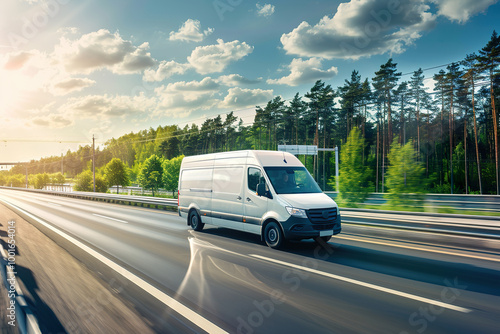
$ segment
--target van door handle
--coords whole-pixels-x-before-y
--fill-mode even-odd
[[[237,196],[237,200],[241,200],[243,198],[241,196]]]

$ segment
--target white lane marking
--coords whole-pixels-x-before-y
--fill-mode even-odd
[[[60,207],[63,206],[57,203],[47,201],[46,203],[50,204],[51,205]]]
[[[395,247],[416,250],[434,253],[450,255],[478,259],[491,261],[500,262],[500,259],[492,258],[488,257],[469,254],[458,253],[454,252],[435,249],[428,249],[420,247],[415,246],[401,245],[395,243],[391,243],[379,241],[375,241],[367,239],[363,239],[344,235],[340,236],[336,236],[335,239],[342,239],[361,242],[366,243],[377,244],[391,247]],[[435,246],[429,245],[429,247],[437,247]],[[398,241],[393,241],[396,242]]]
[[[0,199],[4,203],[16,209],[59,235],[69,241],[109,267],[163,303],[203,330],[209,333],[224,334],[230,334],[224,330],[181,303],[124,268],[114,262],[86,245],[48,223],[15,205],[7,201]]]
[[[464,313],[472,312],[472,310],[465,308],[422,297],[415,295],[384,287],[369,283],[364,282],[349,278],[333,274],[302,266],[269,258],[262,256],[254,254],[250,254],[250,256],[266,261],[275,263],[294,268],[338,280],[376,290],[391,294],[410,299],[434,305],[453,310]]]
[[[93,215],[98,217],[106,219],[115,221],[123,223],[129,223],[126,221],[122,220],[106,216],[98,214],[93,213]]]

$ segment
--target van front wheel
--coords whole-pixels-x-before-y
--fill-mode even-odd
[[[193,230],[197,231],[201,231],[203,228],[205,224],[201,222],[201,220],[198,214],[195,210],[192,210],[189,215],[189,221],[191,226]]]
[[[277,249],[281,247],[283,245],[284,241],[284,236],[282,231],[279,225],[275,222],[270,222],[270,223],[266,225],[264,232],[264,239],[267,245],[272,248]]]

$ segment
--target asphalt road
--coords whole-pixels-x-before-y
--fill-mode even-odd
[[[112,263],[113,269],[101,264],[101,270],[123,282],[134,305],[149,321],[156,332],[309,333],[499,333],[500,324],[500,251],[490,244],[489,250],[479,247],[461,248],[447,244],[444,236],[433,237],[433,242],[412,241],[397,234],[370,234],[370,228],[344,226],[343,232],[326,245],[320,246],[308,241],[292,244],[282,251],[273,250],[264,245],[257,236],[225,229],[206,227],[203,232],[192,232],[175,213],[38,194],[0,190],[0,200],[5,200],[31,214],[27,219],[37,225],[36,217],[63,231],[87,247],[87,251],[74,251],[91,269],[98,260],[87,252],[95,252]],[[70,244],[61,235],[47,231],[59,244]]]

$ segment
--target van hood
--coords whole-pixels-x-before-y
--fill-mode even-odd
[[[278,195],[281,199],[285,201],[291,206],[301,209],[320,209],[324,208],[337,207],[337,205],[332,198],[323,193],[302,193],[300,194],[282,194]]]

